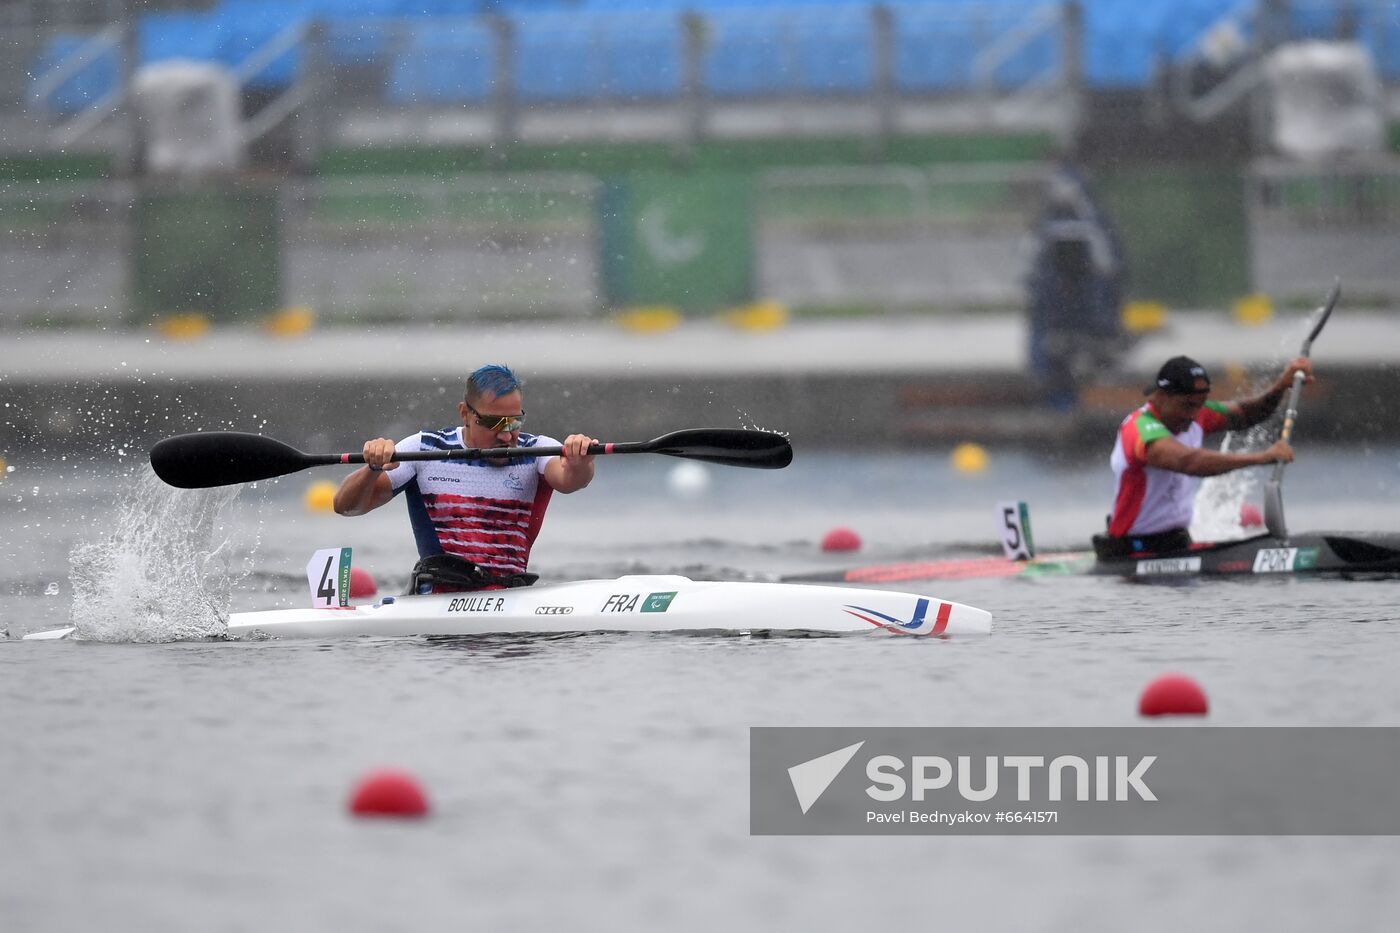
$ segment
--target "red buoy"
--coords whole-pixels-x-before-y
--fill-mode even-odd
[[[360,780],[353,793],[349,805],[350,812],[357,816],[375,816],[413,818],[425,816],[428,810],[427,800],[417,780],[407,772],[393,769],[381,769],[370,773]]]
[[[850,528],[838,527],[829,531],[821,541],[821,550],[828,552],[842,552],[858,550],[861,546],[861,540],[858,534]]]
[[[1172,673],[1160,676],[1149,683],[1140,697],[1139,712],[1144,716],[1179,715],[1205,715],[1209,711],[1206,695],[1198,683],[1187,675]]]
[[[349,588],[349,596],[353,599],[373,597],[377,594],[377,586],[371,574],[363,568],[352,566],[350,575]]]

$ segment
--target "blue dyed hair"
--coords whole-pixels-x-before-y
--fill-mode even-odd
[[[468,404],[474,403],[487,394],[498,397],[520,390],[522,386],[519,379],[509,367],[498,364],[488,364],[477,369],[468,377],[465,399]]]

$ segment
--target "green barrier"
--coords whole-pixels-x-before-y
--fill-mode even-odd
[[[1021,162],[1050,158],[1054,150],[1054,139],[1046,134],[998,132],[983,134],[893,137],[879,156],[872,152],[870,139],[854,136],[805,138],[796,144],[791,139],[708,140],[684,151],[669,143],[621,143],[598,141],[574,144],[514,144],[502,154],[484,147],[416,146],[329,149],[319,158],[318,176],[423,174],[449,176],[463,172],[500,170],[513,172],[554,171],[609,175],[654,171],[750,171],[793,166]]]
[[[640,173],[608,181],[600,201],[602,273],[607,301],[614,306],[668,304],[700,312],[752,300],[754,263],[752,178],[748,173],[700,172],[684,174]]]
[[[231,186],[193,190],[146,190],[139,195],[134,206],[133,291],[130,316],[136,324],[174,314],[199,312],[215,323],[260,316],[278,309],[281,305],[279,204],[276,189],[268,187]]]
[[[1144,167],[1104,171],[1098,175],[1107,213],[1118,225],[1126,245],[1129,277],[1128,288],[1131,297],[1165,302],[1178,307],[1223,306],[1251,290],[1244,183],[1239,171],[1227,168]]]
[[[106,178],[110,173],[109,161],[105,156],[78,154],[47,153],[39,155],[17,154],[0,155],[0,181],[88,181]]]

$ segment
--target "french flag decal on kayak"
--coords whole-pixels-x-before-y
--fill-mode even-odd
[[[939,602],[936,616],[931,623],[927,619],[930,600],[926,598],[919,598],[915,606],[912,618],[903,620],[872,609],[851,605],[845,607],[846,612],[878,627],[911,634],[934,635],[942,634],[946,630],[952,610],[952,604],[947,602]]]

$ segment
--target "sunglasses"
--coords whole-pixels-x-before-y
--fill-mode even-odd
[[[505,415],[483,415],[468,403],[464,403],[468,409],[476,416],[476,422],[479,426],[492,433],[511,432],[517,431],[523,426],[525,419],[525,412]]]

